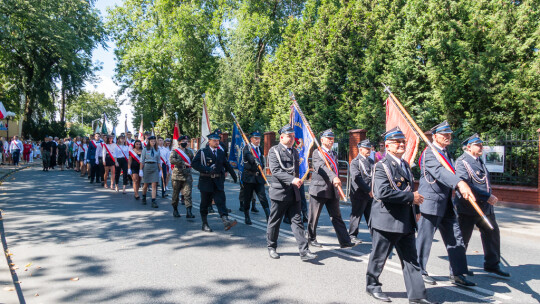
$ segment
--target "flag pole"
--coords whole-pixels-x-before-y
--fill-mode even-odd
[[[390,90],[390,88],[383,83],[381,84],[385,87],[384,91],[388,93],[392,102],[397,106],[400,112],[415,132],[428,146],[433,152],[439,162],[449,171],[455,174],[454,170],[450,166],[450,165],[443,161],[441,157],[436,149],[409,114],[398,99],[394,95]],[[478,214],[480,215],[491,230],[494,230],[494,228],[487,217],[480,208],[477,203],[475,197],[469,197],[469,201]]]
[[[250,147],[250,149],[249,149],[251,153],[255,159],[259,159],[258,158],[255,153],[255,152],[246,136],[241,127],[236,117],[232,111],[231,114],[237,127],[239,131],[242,136],[242,138],[246,145]],[[260,164],[261,163],[257,163],[258,168],[267,185],[270,187],[270,185],[266,177]]]
[[[327,167],[332,171],[334,171],[333,170],[325,157],[321,147],[310,126],[299,106],[292,91],[289,91],[289,94],[294,106],[297,110],[313,140],[317,147],[319,151],[323,155],[322,159],[323,158]],[[345,202],[346,198],[341,186],[337,186],[336,188],[337,188],[341,197]],[[338,171],[337,174],[339,179],[339,170],[337,167]]]

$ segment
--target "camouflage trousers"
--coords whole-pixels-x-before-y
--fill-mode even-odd
[[[179,203],[179,198],[180,192],[184,197],[185,208],[192,207],[192,186],[193,180],[191,175],[184,180],[172,180],[173,193],[172,196],[172,206],[176,208]]]

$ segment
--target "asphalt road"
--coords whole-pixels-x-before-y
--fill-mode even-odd
[[[243,225],[243,216],[238,210],[238,184],[226,183],[227,203],[240,223],[227,233],[217,215],[210,215],[209,220],[214,233],[202,233],[198,208],[194,221],[185,219],[185,209],[181,206],[181,219],[173,218],[169,199],[158,199],[159,209],[155,210],[133,199],[131,191],[126,195],[92,185],[72,171],[41,172],[37,167],[15,173],[0,188],[0,202],[6,239],[26,303],[323,303],[375,303],[365,292],[365,274],[371,245],[367,228],[363,222],[360,237],[366,242],[352,249],[340,249],[327,213],[323,211],[319,228],[319,241],[325,245],[322,249],[313,249],[320,257],[312,263],[301,262],[289,225],[282,224],[279,249],[282,258],[274,261],[267,256],[264,214],[253,215],[254,226]],[[439,235],[434,243],[428,270],[440,281],[438,285],[427,287],[430,300],[453,303],[538,303],[540,299],[540,238],[531,235],[503,232],[502,239],[504,262],[513,278],[502,279],[484,272],[481,242],[476,230],[469,248],[468,261],[475,273],[473,279],[479,287],[466,289],[449,284],[447,258]],[[395,303],[407,303],[404,283],[397,254],[391,256],[381,277],[384,291],[390,295]],[[197,209],[200,195],[194,184],[193,198]],[[350,207],[342,206],[342,215],[348,220]],[[497,208],[507,215],[513,211],[509,208]]]

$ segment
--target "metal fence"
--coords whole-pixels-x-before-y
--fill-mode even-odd
[[[515,133],[502,133],[500,134],[484,134],[480,136],[484,141],[484,160],[487,168],[490,172],[490,179],[493,184],[515,185],[522,186],[538,186],[538,174],[539,166],[538,162],[539,154],[539,142],[537,134]],[[461,139],[453,142],[448,148],[449,152],[457,159],[463,153]],[[417,164],[413,169],[413,173],[416,179],[421,175]],[[425,144],[421,143],[419,149],[419,154],[424,150]]]

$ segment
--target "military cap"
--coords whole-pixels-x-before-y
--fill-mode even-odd
[[[469,145],[470,144],[482,144],[483,142],[480,138],[478,134],[476,133],[474,134],[462,142],[462,145],[465,146]]]
[[[154,139],[155,141],[156,137],[157,136],[152,135],[148,137],[148,140],[150,140]]]
[[[249,136],[250,138],[253,137],[261,137],[261,135],[259,131],[255,131],[249,134],[251,135]]]
[[[145,134],[143,135],[151,135],[151,132],[147,131],[143,133]]]
[[[215,132],[208,134],[207,137],[209,140],[220,140],[220,137],[218,133],[216,132]]]
[[[321,138],[324,137],[329,137],[334,138],[335,136],[335,135],[332,130],[333,129],[328,129],[324,131],[321,134]]]
[[[165,142],[171,142],[171,139],[169,138],[167,138],[166,137]]]
[[[213,133],[217,133],[215,134],[220,135],[222,134],[222,131],[218,128],[219,129],[215,129]]]
[[[406,138],[402,131],[401,131],[399,127],[394,127],[393,129],[389,130],[381,135],[384,139],[386,141],[391,140],[404,139]]]
[[[189,136],[185,135],[183,135],[179,137],[178,141],[181,141],[185,139],[189,140],[190,139]]]
[[[283,134],[289,134],[294,133],[294,129],[293,128],[290,124],[287,124],[281,128],[278,132],[280,135]]]
[[[435,126],[431,129],[432,134],[438,134],[436,133],[443,134],[453,133],[453,132],[450,127],[450,126],[446,120],[441,123]]]
[[[358,148],[365,148],[370,149],[373,145],[370,141],[369,139],[364,139],[366,140],[363,140],[359,143],[357,145]]]

